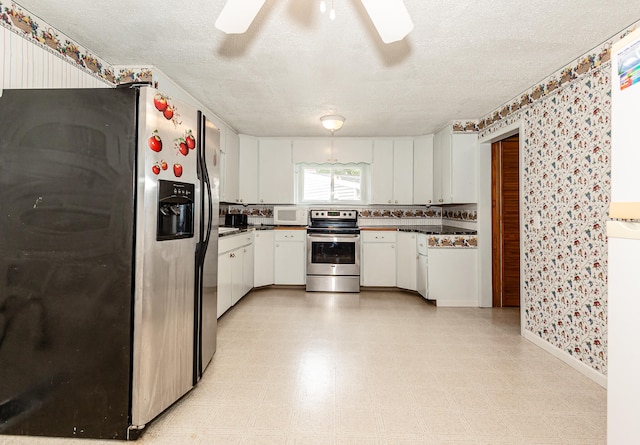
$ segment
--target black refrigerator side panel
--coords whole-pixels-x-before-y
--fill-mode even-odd
[[[79,89],[75,90],[5,90],[0,98],[0,434],[125,439],[130,413],[131,349],[133,269],[136,125],[136,90]]]

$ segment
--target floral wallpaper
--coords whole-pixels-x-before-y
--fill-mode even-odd
[[[525,313],[525,329],[605,375],[607,371],[607,246],[605,228],[610,198],[610,64],[608,54],[596,59],[588,58],[591,68],[584,71],[569,69],[563,71],[571,80],[544,90],[536,100],[519,110],[506,112],[499,122],[481,131],[480,136],[489,135],[514,122],[523,120],[524,158],[523,208],[524,220],[523,242],[524,280],[523,309]]]
[[[477,248],[477,235],[432,235],[428,237],[428,244],[429,248]]]

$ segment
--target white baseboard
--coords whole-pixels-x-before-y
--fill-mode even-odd
[[[566,352],[550,344],[531,332],[523,329],[523,337],[567,364],[595,382],[604,388],[607,388],[607,376],[602,374]]]

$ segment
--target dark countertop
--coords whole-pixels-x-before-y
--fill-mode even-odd
[[[395,226],[360,226],[361,230],[393,230],[405,232],[411,232],[432,235],[476,235],[478,230],[468,229],[443,225],[417,225],[413,226],[401,225]]]
[[[306,230],[306,227],[296,226],[287,226],[265,225],[249,225],[245,228],[236,228],[239,230],[231,230],[224,233],[219,233],[219,237],[225,236],[229,236],[256,230]],[[223,226],[218,226],[221,228],[230,229],[234,227]]]

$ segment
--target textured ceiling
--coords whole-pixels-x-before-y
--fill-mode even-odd
[[[408,136],[432,133],[452,119],[477,119],[490,112],[628,26],[640,19],[640,2],[624,0],[483,0],[467,1],[404,0],[416,28],[404,41],[383,45],[359,0],[334,0],[337,17],[333,22],[319,11],[319,0],[268,0],[246,35],[227,36],[212,26],[224,4],[224,0],[149,1],[112,0],[104,3],[82,0],[19,0],[19,4],[113,65],[155,65],[240,133],[262,136],[325,136],[329,133],[321,128],[319,118],[328,112],[346,116],[345,126],[336,136]]]

